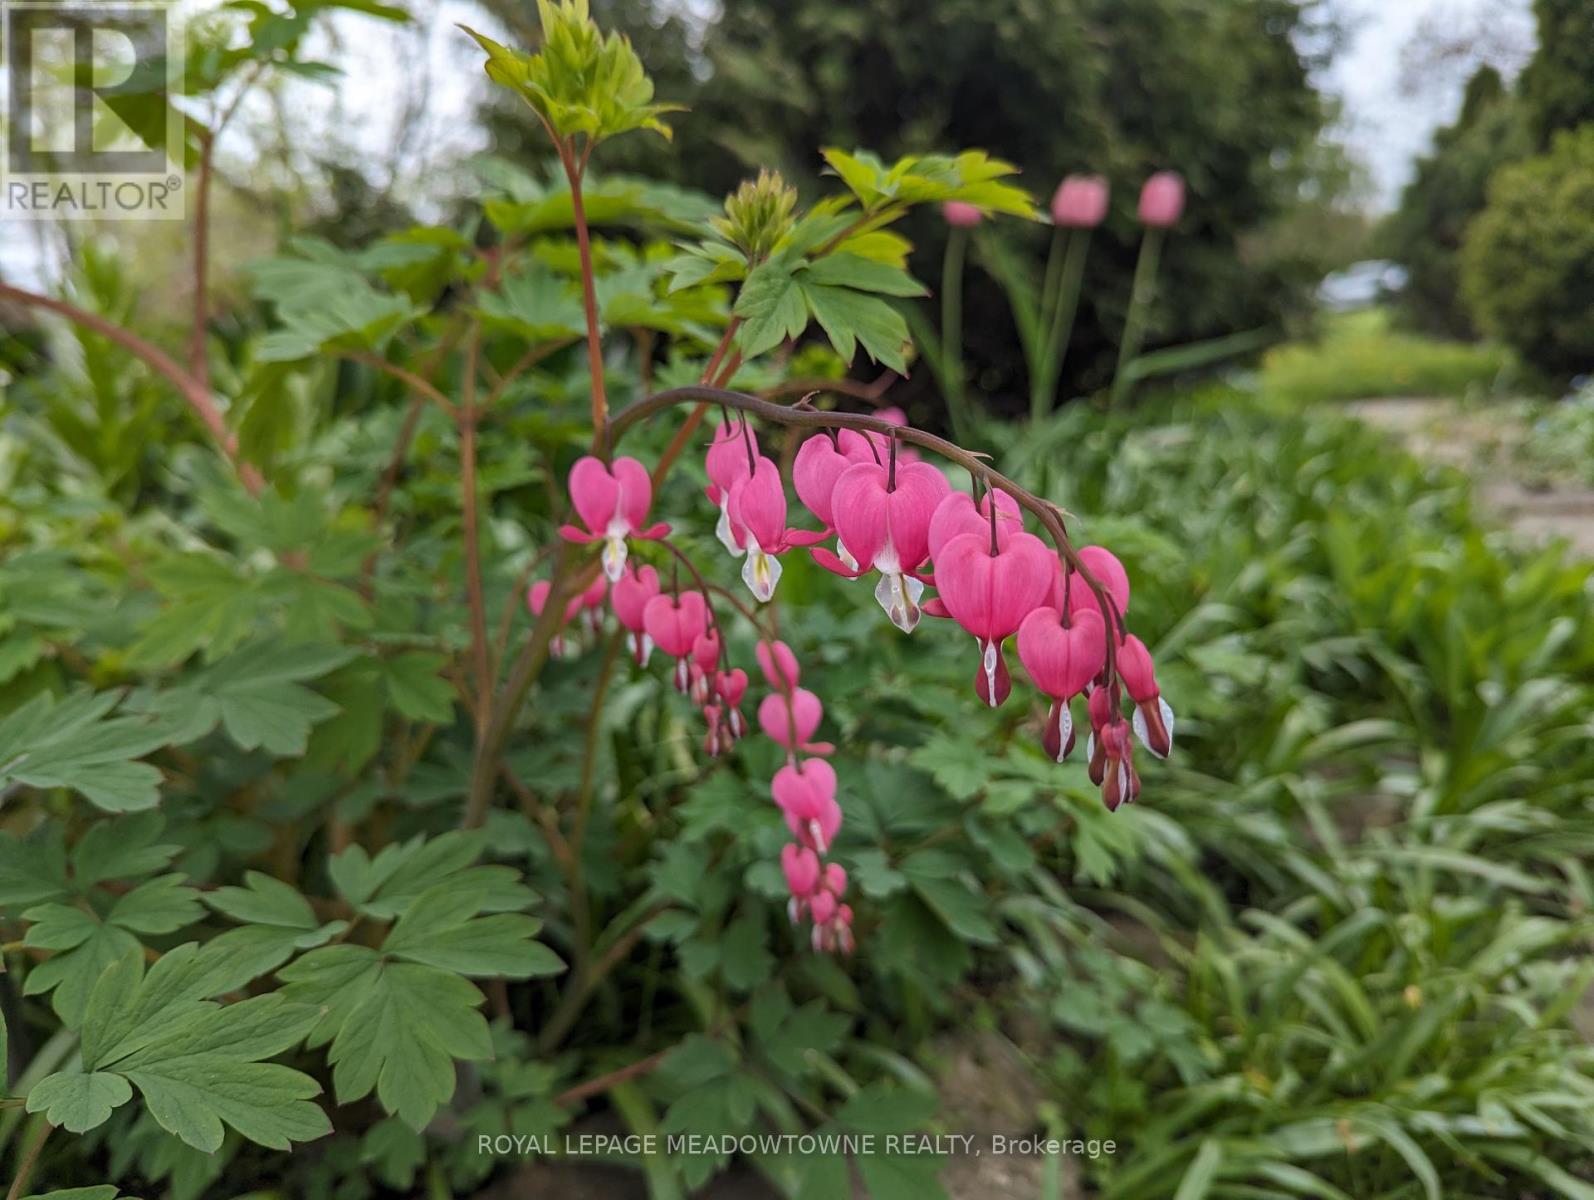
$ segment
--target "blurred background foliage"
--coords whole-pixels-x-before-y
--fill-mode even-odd
[[[723,193],[761,167],[776,167],[814,194],[823,146],[868,147],[888,156],[976,145],[1021,166],[1023,184],[1044,202],[1066,173],[1105,174],[1114,186],[1110,217],[1095,239],[1087,288],[1063,382],[1065,396],[1103,387],[1124,322],[1139,230],[1133,211],[1140,184],[1154,170],[1174,166],[1186,176],[1191,198],[1179,237],[1165,256],[1149,349],[1280,324],[1307,309],[1312,288],[1327,270],[1343,265],[1341,241],[1289,236],[1309,210],[1330,224],[1350,193],[1353,172],[1337,147],[1320,138],[1334,111],[1310,77],[1332,54],[1337,33],[1324,4],[1258,0],[1206,5],[1177,0],[1069,0],[1061,5],[1019,0],[892,0],[864,5],[843,1],[737,0],[703,23],[665,14],[650,0],[599,0],[594,13],[632,36],[666,94],[681,98],[691,110],[672,146],[619,146],[616,164]],[[965,333],[970,376],[1003,412],[1022,412],[1025,383],[1019,340],[994,278],[977,271],[968,280]],[[535,161],[543,152],[512,104],[492,96],[485,116],[499,152]],[[909,225],[920,277],[935,279],[946,231],[928,210]],[[921,371],[899,396],[914,417],[937,420],[933,381]],[[487,0],[487,7],[522,36],[536,17],[515,0]],[[1045,253],[1046,231],[1007,227],[1002,235],[1038,261]]]
[[[1529,364],[1560,382],[1585,372],[1594,358],[1594,333],[1574,316],[1583,310],[1581,290],[1594,272],[1594,218],[1581,198],[1588,166],[1578,140],[1559,141],[1594,122],[1594,99],[1587,82],[1594,65],[1594,10],[1580,0],[1533,0],[1538,39],[1530,58],[1510,84],[1487,62],[1468,82],[1456,120],[1440,132],[1377,238],[1379,252],[1407,267],[1410,280],[1400,296],[1401,309],[1417,328],[1457,339],[1487,334],[1515,348]]]

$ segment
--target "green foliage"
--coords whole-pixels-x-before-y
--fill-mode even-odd
[[[1594,16],[1576,0],[1534,0],[1533,8],[1538,36],[1534,54],[1521,73],[1519,88],[1539,149],[1548,149],[1557,133],[1571,130],[1594,119],[1594,107],[1585,84],[1593,64],[1590,47],[1594,45]]]
[[[1397,211],[1386,220],[1376,235],[1380,253],[1406,267],[1407,280],[1399,295],[1401,310],[1421,330],[1456,339],[1473,337],[1477,329],[1461,293],[1461,249],[1469,224],[1485,208],[1490,180],[1500,167],[1524,158],[1533,149],[1521,103],[1505,91],[1497,72],[1485,65],[1469,81],[1457,121],[1435,133],[1433,152],[1417,162],[1413,178],[1404,188]]]
[[[562,478],[593,437],[570,189],[490,166],[484,227],[407,229],[355,250],[297,239],[252,274],[261,310],[217,313],[211,387],[267,483],[256,496],[184,428],[140,426],[156,444],[130,472],[122,455],[87,456],[69,473],[40,443],[66,405],[8,431],[21,447],[0,497],[0,912],[13,1066],[0,1142],[9,1154],[52,1122],[32,1183],[110,1195],[109,1177],[182,1200],[211,1195],[479,1194],[505,1184],[516,1163],[478,1151],[480,1135],[553,1135],[589,1117],[637,1133],[963,1133],[962,1076],[943,1064],[976,1034],[1010,1052],[989,1089],[1019,1102],[1015,1121],[1116,1139],[1116,1155],[1078,1160],[1082,1186],[1100,1197],[1584,1195],[1594,1155],[1594,1062],[1577,1031],[1591,909],[1589,566],[1507,545],[1473,517],[1462,480],[1418,467],[1351,423],[1226,392],[1109,419],[1078,405],[1019,430],[990,427],[994,462],[1066,509],[1072,531],[1120,551],[1134,580],[1132,615],[1180,717],[1177,755],[1145,766],[1145,803],[1109,815],[1081,771],[1045,760],[1028,689],[993,711],[970,697],[971,647],[942,628],[886,635],[867,595],[788,555],[780,623],[824,709],[847,818],[832,855],[847,871],[861,950],[852,959],[813,954],[788,921],[778,855],[789,834],[767,791],[781,754],[757,737],[710,761],[694,708],[608,632],[574,619],[520,701],[508,685],[535,644],[525,598],[565,517]],[[991,159],[838,157],[847,196],[788,207],[773,181],[720,209],[702,196],[617,176],[588,176],[602,369],[613,405],[703,374],[722,340],[744,387],[777,390],[835,374],[859,346],[884,363],[905,360],[899,302],[922,294],[906,267],[904,205],[957,196],[1019,206]],[[892,1153],[744,1155],[782,1195],[936,1197],[940,1157]],[[695,452],[656,489],[676,546],[724,580]],[[732,1164],[720,1148],[635,1161],[655,1196],[686,1196]],[[1212,50],[1205,32],[1275,8],[1199,18],[1146,2],[1128,15],[1167,17],[1192,44],[1146,35],[1178,71]],[[72,373],[28,357],[28,395],[72,390]],[[729,607],[721,625],[732,662],[750,662],[753,627]],[[630,430],[626,448],[655,463],[679,425]],[[1072,36],[1055,18],[1016,28],[1044,50]],[[1328,350],[1303,373],[1320,390],[1341,356]],[[1422,365],[1426,382],[1453,378],[1449,349]],[[784,352],[815,322],[833,346]],[[638,541],[631,553],[663,572],[670,550]],[[503,754],[487,754],[496,715],[507,713]],[[1169,107],[1174,132],[1209,116]],[[771,455],[794,447],[761,428]]]
[[[632,0],[595,0],[594,12],[644,45],[649,69],[672,80],[667,94],[691,108],[671,148],[633,144],[627,166],[723,194],[759,168],[777,169],[809,198],[824,186],[816,146],[868,146],[886,161],[975,145],[1021,167],[1027,190],[1044,198],[1069,171],[1105,173],[1114,188],[1113,211],[1100,237],[1061,394],[1079,394],[1104,384],[1126,304],[1139,229],[1133,218],[1135,194],[1151,170],[1175,166],[1190,180],[1190,214],[1168,256],[1150,347],[1254,329],[1304,307],[1323,270],[1297,253],[1257,261],[1253,246],[1309,194],[1339,196],[1345,189],[1343,162],[1317,144],[1328,111],[1309,76],[1336,41],[1323,7],[1276,0],[1204,6],[1172,0],[1075,0],[1038,6],[1026,0],[873,0],[866,13],[849,0],[792,5],[781,0],[739,0],[702,21]],[[1025,407],[1022,351],[994,284],[981,281],[967,299],[969,363],[992,407],[1005,412]],[[523,114],[507,106],[490,112],[496,147],[529,163],[544,152],[525,132]],[[940,219],[928,213],[909,224],[917,275],[933,278],[945,237]],[[500,20],[530,36],[524,6],[512,0],[488,0]],[[1019,229],[1024,254],[1037,264],[1045,258],[1045,234]]]
[[[1483,330],[1512,346],[1529,362],[1552,374],[1569,375],[1585,370],[1594,354],[1594,321],[1587,316],[1594,291],[1589,268],[1594,259],[1594,222],[1589,215],[1594,188],[1594,128],[1559,135],[1549,153],[1501,169],[1491,182],[1488,205],[1469,229],[1462,257],[1462,291]]]
[[[1288,343],[1267,352],[1263,360],[1259,386],[1266,397],[1294,406],[1328,401],[1407,396],[1424,397],[1460,397],[1497,392],[1517,374],[1513,356],[1501,346],[1437,340],[1390,329],[1389,313],[1376,309],[1325,318],[1316,341]]]
[[[28,1111],[44,1111],[50,1120],[78,1134],[101,1124],[137,1090],[160,1126],[194,1148],[211,1153],[221,1146],[224,1122],[250,1140],[277,1149],[325,1135],[332,1129],[324,1112],[309,1100],[321,1090],[312,1078],[290,1068],[262,1061],[301,1043],[319,1015],[313,1007],[286,1002],[281,994],[263,995],[224,1007],[207,998],[223,989],[229,968],[220,952],[188,943],[163,955],[146,976],[139,952],[121,955],[99,974],[83,1016],[81,1074],[58,1073],[41,1080],[28,1094]]]
[[[628,40],[618,33],[603,34],[590,18],[587,0],[537,0],[542,30],[542,46],[535,55],[514,51],[466,27],[466,31],[489,54],[485,67],[489,78],[519,95],[547,126],[551,134],[560,140],[584,134],[589,145],[635,129],[647,129],[669,138],[672,131],[659,118],[680,106],[653,103],[654,87]]]

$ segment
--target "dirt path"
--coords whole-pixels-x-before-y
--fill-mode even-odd
[[[1476,498],[1487,515],[1535,542],[1563,538],[1582,556],[1594,557],[1594,488],[1524,479],[1513,454],[1523,435],[1520,421],[1512,410],[1480,408],[1449,399],[1400,398],[1364,400],[1348,404],[1348,409],[1363,420],[1398,437],[1416,456],[1463,470],[1473,478]]]

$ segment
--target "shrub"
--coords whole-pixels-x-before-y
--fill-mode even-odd
[[[1517,349],[1527,361],[1553,374],[1569,375],[1586,370],[1594,359],[1594,126],[1558,136],[1550,152],[1502,169],[1490,186],[1488,205],[1468,229],[1462,257],[1462,284],[1467,303],[1483,330]]]
[[[1434,133],[1434,151],[1417,162],[1413,178],[1403,190],[1398,208],[1379,228],[1376,239],[1382,253],[1405,266],[1409,277],[1398,298],[1400,310],[1420,330],[1452,338],[1471,338],[1477,332],[1460,290],[1460,251],[1467,226],[1484,207],[1490,179],[1498,168],[1533,151],[1521,104],[1506,92],[1497,71],[1486,65],[1469,81],[1459,116],[1453,124]]]

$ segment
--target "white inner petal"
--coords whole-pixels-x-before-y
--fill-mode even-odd
[[[987,684],[987,704],[993,708],[998,706],[999,702],[997,695],[996,676],[996,670],[998,662],[998,651],[995,641],[981,643],[984,648],[982,658],[982,663]]]
[[[905,633],[911,633],[916,626],[921,616],[919,601],[925,586],[920,580],[894,572],[882,573],[874,590],[874,596],[893,623]]]
[[[1060,763],[1064,762],[1068,751],[1070,738],[1072,737],[1073,723],[1069,705],[1065,702],[1060,704],[1058,725],[1059,739],[1056,761]]]
[[[772,597],[782,573],[782,566],[777,558],[767,553],[754,543],[747,551],[741,574],[744,582],[754,597],[761,603],[767,603]]]
[[[1140,706],[1136,705],[1132,716],[1131,725],[1137,737],[1150,753],[1159,759],[1167,757],[1151,745],[1148,734],[1148,726]],[[1170,751],[1172,746],[1174,723],[1174,715],[1167,702],[1159,696],[1158,701],[1160,714],[1168,736]]]
[[[611,583],[618,582],[623,573],[628,553],[627,543],[623,534],[615,534],[611,525],[611,532],[606,536],[601,556],[602,568],[605,575]]]
[[[744,548],[739,542],[734,534],[728,512],[728,501],[722,500],[719,509],[719,516],[716,526],[716,535],[719,540],[732,555],[740,557],[744,552]]]
[[[839,535],[836,542],[837,550],[837,556],[847,569],[854,572],[859,571],[859,563],[847,548]]]

